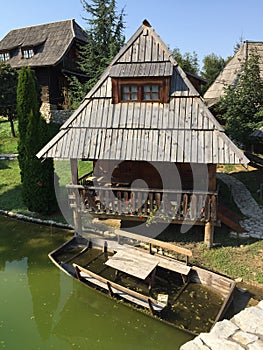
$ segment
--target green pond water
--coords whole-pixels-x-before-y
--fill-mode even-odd
[[[184,343],[193,337],[189,334],[167,325],[108,297],[77,282],[63,273],[50,262],[47,256],[49,252],[57,247],[70,237],[72,233],[54,228],[27,223],[0,216],[0,349],[17,350],[44,350],[48,349],[67,350],[75,349],[98,350],[119,350],[123,349],[128,350],[177,350]]]

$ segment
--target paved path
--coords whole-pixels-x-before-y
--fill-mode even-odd
[[[256,238],[263,239],[263,208],[260,206],[258,204],[251,195],[251,194],[243,183],[234,177],[230,175],[223,173],[217,173],[217,178],[223,181],[231,190],[232,195],[233,199],[246,219],[240,221],[240,225],[247,231],[238,236],[247,237],[252,237]]]

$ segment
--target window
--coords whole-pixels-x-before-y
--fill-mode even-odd
[[[139,99],[138,92],[139,90],[137,85],[122,85],[121,90],[122,88],[121,95],[121,100],[126,101],[137,101]]]
[[[150,101],[150,100],[154,101],[158,101],[160,99],[159,95],[159,91],[160,91],[159,85],[155,84],[151,85],[144,85],[143,88],[143,100],[146,101]]]
[[[8,52],[1,52],[0,55],[0,60],[1,62],[6,61],[8,61],[10,58],[10,53]]]
[[[157,84],[153,84],[139,85],[134,84],[132,85],[122,85],[121,88],[121,100],[124,101],[159,101],[160,99],[159,92],[161,87]]]
[[[28,59],[34,56],[34,53],[33,48],[22,48],[22,57],[26,59]]]
[[[120,79],[112,78],[113,96],[113,103],[126,102],[156,102],[167,103],[169,96],[169,78],[157,79],[153,78],[141,80],[133,79]]]

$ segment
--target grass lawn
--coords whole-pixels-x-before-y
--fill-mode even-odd
[[[0,153],[4,154],[7,153],[17,153],[17,145],[18,137],[14,138],[11,136],[11,132],[10,123],[8,122],[2,122],[4,118],[0,118]],[[18,132],[17,127],[17,121],[14,122],[15,126],[16,136]]]
[[[214,242],[216,246],[212,249],[208,250],[203,242],[204,234],[204,228],[201,226],[195,226],[185,233],[180,233],[180,225],[171,225],[157,237],[157,238],[166,241],[171,241],[179,245],[181,245],[193,251],[193,256],[190,260],[191,263],[228,276],[234,279],[241,276],[245,282],[255,285],[263,285],[263,240],[260,241],[252,238],[248,238],[244,239],[231,237],[229,234],[230,230],[225,226],[215,228]],[[263,297],[263,287],[262,289],[262,299]]]
[[[0,160],[0,209],[14,211],[27,211],[27,210],[22,201],[21,195],[20,172],[19,166],[17,160],[7,161],[9,160]]]

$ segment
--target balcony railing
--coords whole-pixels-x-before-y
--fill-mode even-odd
[[[107,186],[98,186],[68,185],[69,197],[71,201],[71,206],[76,206],[80,209],[88,211],[95,216],[106,217],[125,218],[145,220],[168,221],[173,222],[186,220],[199,222],[216,221],[217,213],[217,192],[192,191],[168,189],[149,189],[122,187],[109,185]],[[79,200],[74,202],[74,198],[76,198],[76,191],[78,192]]]

